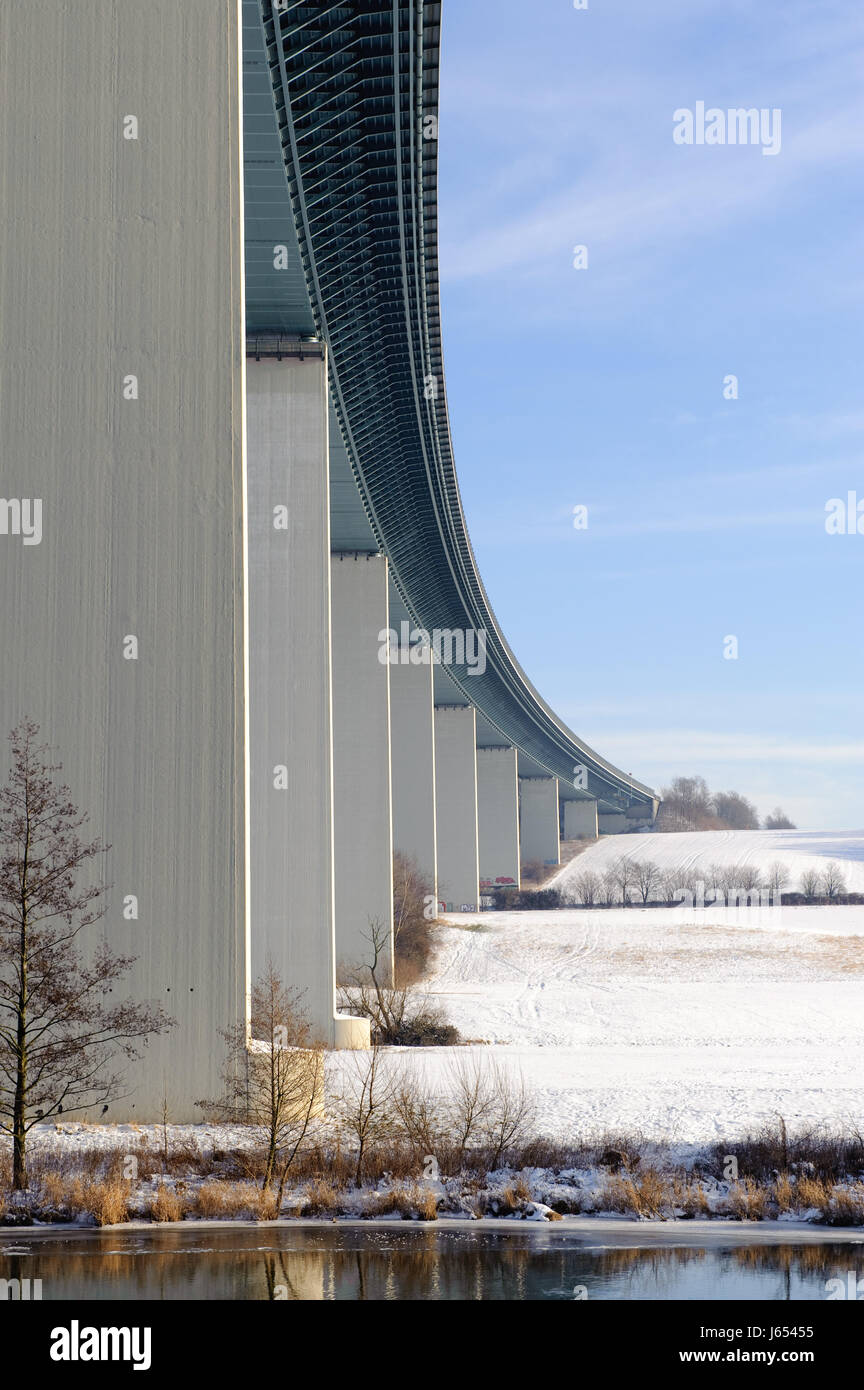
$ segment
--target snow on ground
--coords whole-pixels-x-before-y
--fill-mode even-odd
[[[430,994],[466,1038],[493,1045],[477,1049],[523,1075],[538,1101],[539,1128],[557,1138],[618,1130],[673,1144],[700,1143],[753,1131],[782,1114],[791,1128],[826,1124],[837,1129],[864,1120],[864,906],[784,908],[775,919],[736,922],[725,908],[699,914],[661,909],[455,914],[440,930]],[[414,1053],[432,1083],[445,1085],[446,1056],[434,1049]]]
[[[493,1058],[526,1081],[536,1099],[538,1131],[563,1140],[617,1133],[623,1141],[645,1139],[680,1149],[744,1135],[784,1117],[790,1130],[864,1128],[864,906],[731,908],[706,907],[454,914],[436,932],[436,952],[428,993],[473,1045],[468,1049],[392,1049],[393,1065],[418,1070],[436,1090],[446,1090],[454,1057]],[[668,867],[785,860],[794,876],[810,863],[838,859],[849,870],[849,887],[864,889],[864,833],[819,834],[795,831],[630,836],[609,838],[587,849],[561,877],[590,862],[600,868],[622,853],[645,855]],[[221,1126],[179,1127],[173,1140],[227,1148],[239,1141]],[[45,1141],[72,1148],[92,1146],[96,1126],[76,1132],[61,1135],[46,1126]],[[326,1063],[331,1074],[362,1062],[362,1054],[332,1053]],[[114,1145],[127,1139],[110,1126],[96,1141]]]
[[[576,874],[588,869],[601,873],[622,857],[655,862],[661,869],[706,870],[711,865],[752,865],[767,869],[775,861],[784,863],[790,874],[789,891],[797,891],[802,873],[811,868],[821,872],[830,861],[837,861],[845,872],[849,892],[864,892],[864,831],[730,831],[655,833],[605,836],[578,855],[549,881],[549,885],[566,890]]]

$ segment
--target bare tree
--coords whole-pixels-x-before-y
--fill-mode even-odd
[[[58,1113],[71,1114],[117,1097],[123,1076],[109,1071],[109,1063],[120,1054],[129,1062],[140,1057],[136,1045],[172,1026],[160,1007],[128,1001],[107,1006],[104,999],[134,964],[134,957],[117,954],[103,941],[83,957],[84,931],[104,916],[104,884],[78,885],[84,870],[108,851],[101,841],[80,838],[87,818],[72,802],[69,788],[55,780],[62,767],[49,761],[50,749],[36,744],[39,726],[26,719],[11,732],[12,766],[8,782],[0,792],[0,1130],[13,1138],[13,1186],[19,1190],[27,1185],[26,1155],[27,1135],[36,1123]]]
[[[333,1111],[342,1128],[347,1131],[356,1145],[355,1183],[359,1186],[362,1182],[364,1162],[370,1147],[392,1140],[397,1129],[394,1099],[396,1088],[390,1058],[376,1042],[370,1050],[347,1055],[333,1098]]]
[[[584,906],[592,906],[599,901],[602,891],[602,882],[598,874],[591,870],[584,870],[575,877],[573,885],[577,900]]]
[[[602,901],[608,907],[614,906],[619,901],[618,894],[618,878],[614,867],[610,867],[603,872],[602,879]]]
[[[715,823],[709,790],[704,778],[696,776],[690,777],[679,777],[674,778],[669,787],[662,789],[661,819],[663,828],[671,830],[695,830],[708,828]]]
[[[819,877],[819,886],[822,894],[830,901],[834,901],[846,891],[846,877],[843,869],[837,862],[831,861],[826,866]]]
[[[483,1058],[475,1053],[454,1054],[447,1068],[448,1090],[447,1129],[458,1151],[460,1163],[464,1159],[467,1148],[480,1144],[491,1119],[494,1105],[494,1081]]]
[[[793,829],[797,828],[779,805],[765,818],[764,829]]]
[[[262,1187],[264,1191],[277,1182],[277,1211],[281,1205],[287,1174],[323,1101],[323,1046],[315,1038],[302,1006],[302,992],[287,988],[271,960],[264,972],[252,987],[249,1034],[243,1022],[222,1034],[229,1049],[223,1072],[224,1095],[216,1100],[197,1102],[204,1110],[223,1122],[243,1125],[257,1131],[267,1150]]]
[[[431,879],[420,867],[416,859],[396,850],[393,857],[393,908],[394,912],[393,943],[395,982],[397,986],[407,986],[416,982],[426,971],[432,946],[432,931],[437,919],[437,904],[432,889]]]
[[[749,893],[761,889],[764,884],[764,877],[760,866],[749,864],[741,864],[736,871],[736,886],[744,892]]]
[[[658,865],[651,861],[636,861],[633,866],[634,883],[640,895],[642,903],[646,904],[650,901],[655,890],[659,888],[661,880],[661,872]]]
[[[430,1092],[425,1075],[414,1067],[401,1071],[394,1082],[392,1100],[394,1116],[400,1129],[417,1155],[424,1157],[438,1153],[446,1139],[446,1119],[438,1098]]]
[[[733,791],[715,793],[712,798],[712,808],[716,817],[723,825],[733,829],[759,829],[759,817],[755,806],[743,794]]]
[[[800,890],[803,896],[809,900],[812,900],[819,896],[821,885],[821,875],[814,869],[808,869],[801,875],[800,882]]]
[[[489,1165],[492,1170],[498,1167],[507,1149],[521,1144],[532,1134],[536,1115],[536,1107],[522,1074],[515,1078],[497,1061],[491,1064],[492,1092],[491,1105],[484,1124],[484,1137],[490,1152]]]
[[[621,856],[614,865],[615,878],[619,900],[625,907],[629,905],[631,892],[635,882],[634,866],[626,856]]]
[[[728,898],[734,899],[757,890],[762,886],[763,877],[761,869],[757,866],[750,864],[727,865],[722,868],[720,885]]]
[[[707,867],[706,877],[708,885],[713,889],[720,889],[725,891],[728,871],[727,866],[717,863],[713,863]]]
[[[367,963],[356,968],[340,990],[340,1005],[354,1013],[370,1020],[373,1040],[387,1045],[449,1045],[459,1040],[458,1030],[448,1023],[427,997],[411,986],[390,987],[382,977],[381,970],[382,961],[386,964],[388,944],[387,926],[378,919],[368,922],[368,931],[364,934],[369,943],[370,951]]]
[[[687,885],[683,882],[684,876],[679,869],[669,869],[663,872],[661,882],[661,890],[664,901],[669,904],[682,901],[681,894],[687,891]]]
[[[774,894],[779,894],[785,889],[789,882],[790,876],[788,868],[780,861],[773,861],[768,867],[766,877],[767,885]]]

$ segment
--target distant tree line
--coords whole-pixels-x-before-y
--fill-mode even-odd
[[[831,861],[821,870],[809,868],[803,872],[797,885],[793,883],[789,869],[778,860],[766,867],[753,864],[712,864],[705,867],[686,869],[679,867],[663,869],[654,862],[622,856],[602,873],[587,869],[576,875],[569,886],[569,903],[562,900],[560,906],[575,905],[590,907],[673,906],[685,899],[734,902],[759,893],[782,899],[788,903],[832,903],[858,901],[862,895],[848,893],[845,873],[838,863]]]
[[[692,906],[697,904],[734,906],[746,903],[825,904],[859,904],[864,902],[864,894],[848,891],[844,867],[832,860],[824,868],[808,867],[795,882],[786,864],[776,860],[766,867],[750,863],[708,865],[697,868],[662,868],[652,860],[622,856],[601,871],[585,868],[563,887],[538,890],[503,890],[495,893],[493,904],[496,910],[532,910],[571,907],[599,908]]]
[[[722,829],[744,830],[773,829],[795,829],[795,825],[779,806],[765,818],[763,827],[755,805],[742,794],[732,790],[724,792],[711,792],[704,778],[700,776],[678,776],[661,791],[662,802],[655,828],[659,831],[704,831]]]

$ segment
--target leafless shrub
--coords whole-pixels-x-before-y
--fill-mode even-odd
[[[484,1125],[484,1138],[489,1151],[488,1166],[493,1170],[498,1167],[508,1149],[525,1142],[532,1133],[536,1116],[536,1108],[534,1100],[521,1073],[515,1079],[500,1063],[494,1062],[491,1067],[492,1077],[491,1087],[492,1101]]]
[[[355,1183],[359,1186],[363,1179],[364,1161],[370,1148],[385,1143],[396,1135],[397,1123],[394,1109],[395,1079],[391,1060],[376,1042],[370,1050],[351,1054],[342,1071],[333,1100],[333,1113],[356,1147]]]
[[[389,949],[389,936],[385,925],[378,919],[369,922],[367,937],[370,949],[368,961],[351,972],[348,983],[341,986],[339,998],[340,1007],[356,1015],[370,1019],[373,1042],[394,1046],[448,1046],[459,1042],[458,1030],[446,1022],[441,1012],[411,986],[391,987],[387,982],[388,976],[387,961]]]
[[[576,900],[584,906],[593,906],[600,901],[603,890],[602,878],[597,873],[591,870],[584,870],[573,879],[573,888]]]

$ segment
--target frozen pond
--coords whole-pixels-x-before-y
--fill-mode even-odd
[[[0,1279],[30,1281],[31,1294],[40,1279],[42,1300],[554,1300],[827,1300],[829,1281],[864,1277],[864,1233],[772,1225],[738,1225],[697,1222],[670,1224],[574,1220],[535,1228],[522,1223],[356,1224],[294,1224],[247,1226],[197,1223],[174,1228],[132,1227],[96,1230],[19,1230],[0,1233]]]

